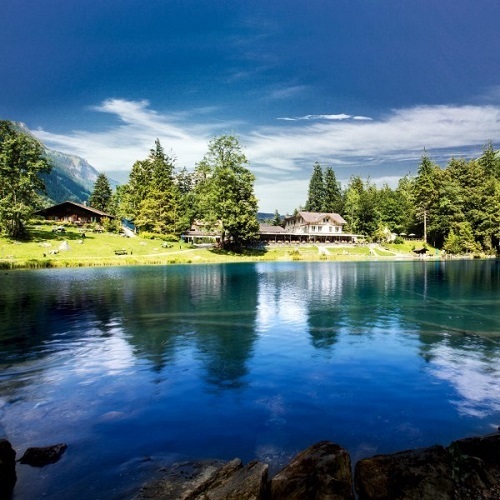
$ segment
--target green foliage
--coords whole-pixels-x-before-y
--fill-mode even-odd
[[[328,166],[324,178],[324,200],[321,212],[322,211],[328,213],[336,213],[341,214],[343,210],[343,200],[341,186],[337,180],[333,168]]]
[[[279,210],[275,210],[274,216],[271,222],[272,225],[275,226],[281,226],[283,221],[278,211]]]
[[[362,234],[366,236],[372,235],[379,228],[380,217],[378,211],[378,193],[375,185],[368,180],[364,183],[359,176],[352,176],[345,193],[344,202],[344,216],[348,224],[348,229],[355,234]]]
[[[166,242],[178,242],[180,238],[176,235],[172,234],[164,234],[156,233],[145,231],[144,231],[140,233],[140,237],[143,239],[152,240],[158,240]]]
[[[142,231],[151,232],[159,234],[179,234],[189,226],[190,210],[179,185],[174,180],[175,158],[166,155],[158,138],[147,159],[135,162],[129,177],[129,182],[117,194],[120,215],[134,221],[135,225]]]
[[[10,121],[0,121],[0,226],[10,237],[18,239],[26,236],[26,225],[36,209],[41,207],[42,200],[40,193],[44,191],[45,186],[40,174],[49,172],[51,167],[44,156],[44,150],[40,143],[26,134],[16,131]]]
[[[316,162],[313,168],[313,172],[310,180],[308,194],[308,198],[305,205],[305,210],[312,212],[322,212],[324,207],[325,201],[325,187],[324,183],[323,178],[322,168],[320,164]]]
[[[89,205],[94,208],[108,213],[110,210],[110,203],[112,195],[112,190],[110,186],[108,178],[105,174],[99,174],[89,199]]]
[[[116,219],[105,217],[101,219],[101,224],[105,231],[113,233],[119,233],[121,230],[121,223],[119,219]]]
[[[468,222],[464,222],[457,224],[456,231],[452,228],[449,232],[444,243],[444,250],[451,254],[475,253],[480,251],[480,247],[475,241],[471,226]]]
[[[229,242],[236,247],[249,243],[256,239],[259,228],[257,217],[257,200],[254,194],[253,186],[255,179],[254,175],[246,167],[248,161],[242,151],[237,139],[233,136],[223,135],[212,140],[209,145],[208,151],[203,159],[196,167],[195,174],[196,217],[205,221],[212,228],[221,228],[221,246],[224,247]]]

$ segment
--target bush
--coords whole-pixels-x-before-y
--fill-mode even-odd
[[[178,242],[180,238],[176,235],[172,234],[162,234],[145,231],[141,232],[140,233],[140,237],[144,239],[155,240],[157,240],[169,242]]]
[[[119,219],[112,219],[105,217],[101,219],[101,223],[105,231],[113,233],[119,233],[121,230],[121,223]]]

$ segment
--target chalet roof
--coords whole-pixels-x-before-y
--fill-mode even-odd
[[[260,224],[260,230],[259,228],[260,233],[267,233],[278,234],[285,233],[285,229],[283,228],[284,227],[265,224]]]
[[[318,223],[322,221],[326,217],[331,219],[335,222],[339,224],[346,224],[346,222],[340,215],[336,213],[332,213],[314,212],[300,211],[297,215],[303,218],[305,222],[309,224],[314,223]],[[289,217],[294,219],[294,216]]]
[[[77,207],[85,211],[103,217],[116,218],[112,215],[97,209],[78,203],[71,201],[64,201],[64,202],[57,204],[35,212],[35,215],[44,215],[50,212],[56,211],[61,208],[71,206]]]

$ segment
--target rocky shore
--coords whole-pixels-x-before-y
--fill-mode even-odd
[[[211,460],[193,461],[174,464],[165,469],[161,479],[144,485],[133,500],[355,500],[398,500],[461,500],[500,499],[500,432],[485,436],[458,440],[445,447],[439,445],[368,458],[358,461],[353,470],[349,453],[339,445],[326,441],[319,442],[301,452],[286,466],[272,478],[268,477],[268,465],[256,460],[245,465],[237,458],[230,461]],[[0,498],[11,498],[16,482],[16,454],[8,440],[0,440]],[[41,448],[29,448],[18,462],[36,467],[42,467],[60,460],[66,448],[65,443]]]
[[[135,500],[171,499],[182,500],[355,500],[390,500],[400,499],[411,500],[459,500],[500,499],[500,432],[491,435],[454,441],[447,447],[435,446],[387,455],[379,455],[359,461],[355,466],[353,475],[349,453],[339,445],[326,441],[320,442],[299,453],[293,460],[272,478],[268,478],[268,465],[255,461],[244,465],[238,458],[225,463],[217,460],[178,463],[167,469],[162,479],[142,487]]]

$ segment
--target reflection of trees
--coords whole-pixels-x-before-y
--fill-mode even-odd
[[[256,276],[253,264],[232,266],[197,266],[143,270],[140,279],[129,281],[126,286],[127,304],[124,308],[124,326],[128,341],[135,347],[135,354],[152,362],[155,370],[160,371],[167,362],[174,358],[178,349],[190,345],[194,342],[200,354],[200,360],[206,368],[208,381],[218,385],[229,386],[238,385],[246,372],[245,364],[250,354],[255,340],[256,290]]]
[[[117,293],[114,286],[101,279],[90,285],[84,274],[54,271],[50,276],[45,272],[8,273],[3,276],[0,294],[0,314],[2,318],[0,325],[0,338],[5,357],[22,360],[45,355],[44,344],[56,338],[58,341],[80,336],[90,325],[102,335],[108,334],[116,309]]]
[[[239,387],[242,383],[242,379],[247,373],[246,362],[251,354],[257,335],[255,331],[255,323],[257,311],[258,278],[254,265],[240,265],[212,266],[200,268],[200,272],[193,276],[192,288],[196,291],[191,300],[195,313],[196,344],[201,356],[201,360],[207,371],[208,380],[212,383],[225,387]],[[200,294],[199,290],[205,290],[206,294]]]

